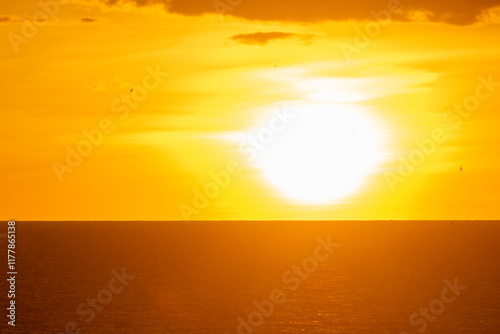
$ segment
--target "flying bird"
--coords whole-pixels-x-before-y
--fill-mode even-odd
[[[129,91],[132,92],[133,92],[133,88]]]
[[[460,166],[460,173],[462,170],[462,166]]]

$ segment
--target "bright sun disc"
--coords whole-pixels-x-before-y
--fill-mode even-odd
[[[266,180],[284,196],[299,203],[319,205],[332,203],[349,195],[358,189],[369,174],[373,173],[376,166],[381,160],[379,128],[360,107],[344,104],[329,105],[321,104],[310,104],[295,111],[296,118],[281,132],[276,135],[273,141],[258,156],[255,162],[258,168],[262,170]]]

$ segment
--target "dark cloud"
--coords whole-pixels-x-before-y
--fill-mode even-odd
[[[300,1],[264,0],[242,0],[238,6],[222,7],[218,8],[232,15],[254,20],[271,20],[307,22],[330,20],[347,20],[351,19],[364,20],[372,20],[371,11],[378,12],[388,8],[388,3],[399,2],[399,6],[405,13],[417,10],[433,13],[431,17],[434,21],[441,21],[456,24],[469,24],[474,22],[476,18],[483,10],[500,5],[500,0],[464,0],[460,1],[418,0],[370,0],[352,1],[310,0],[306,2]],[[202,0],[170,0],[169,11],[187,15],[200,15],[206,13],[217,13],[212,1]],[[392,14],[393,18],[403,21],[409,20],[403,15]],[[229,4],[228,0],[219,0],[219,2]]]
[[[101,0],[110,5],[117,5],[124,1],[130,2],[140,7],[150,5],[162,5],[171,12],[191,16],[202,15],[208,13],[222,13],[253,20],[303,22],[313,22],[329,20],[372,20],[371,11],[377,12],[388,9],[388,3],[398,0],[365,0],[355,1],[323,0],[295,1],[269,0],[240,0],[239,4],[231,5],[230,3],[239,3],[236,0],[114,0]],[[402,21],[412,21],[412,16],[407,14],[416,11],[426,12],[429,19],[436,22],[444,22],[461,25],[470,24],[476,21],[477,16],[484,10],[500,5],[500,0],[462,0],[458,1],[444,0],[399,0],[402,14],[392,14],[392,19]]]
[[[11,15],[0,15],[0,24],[4,23],[5,24],[18,23],[23,21],[23,18],[17,16]],[[24,19],[26,19],[25,17]]]
[[[97,19],[88,17],[84,17],[80,18],[81,22],[84,23],[91,23],[97,21]]]
[[[166,9],[169,2],[169,0],[119,0],[101,0],[105,3],[109,5],[117,5],[124,2],[131,3],[132,3],[139,7],[147,6],[152,5],[159,5],[157,4],[163,5]]]
[[[240,34],[232,36],[231,40],[244,44],[253,45],[264,45],[268,44],[271,40],[283,39],[298,38],[305,42],[310,42],[313,36],[311,35],[290,33],[280,32],[256,32],[258,33],[246,34]]]

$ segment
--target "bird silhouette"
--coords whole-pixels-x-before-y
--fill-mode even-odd
[[[129,91],[132,92],[133,92],[133,88]]]
[[[463,168],[462,167],[461,165],[460,167],[460,172],[461,172]]]

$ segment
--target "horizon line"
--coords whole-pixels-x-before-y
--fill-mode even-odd
[[[500,219],[405,219],[378,219],[374,220],[366,219],[345,219],[327,220],[323,219],[309,220],[292,220],[288,219],[282,220],[250,220],[246,219],[234,220],[192,220],[188,221],[180,220],[23,220],[9,219],[2,221],[9,222],[7,221],[24,222],[168,222],[185,223],[208,222],[387,222],[391,221],[410,222],[426,221],[433,222],[448,222],[452,221],[469,222],[492,222],[496,221],[500,222]]]

